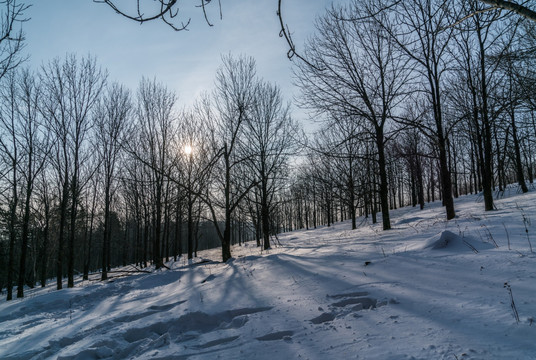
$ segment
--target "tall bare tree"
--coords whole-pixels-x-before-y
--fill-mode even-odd
[[[102,281],[107,279],[108,248],[110,244],[111,233],[110,226],[110,212],[115,191],[117,167],[120,159],[120,153],[125,136],[128,132],[128,126],[130,118],[131,104],[129,91],[120,85],[114,82],[107,90],[102,100],[96,107],[93,116],[95,117],[96,143],[102,169],[104,190],[104,228],[102,254]]]
[[[290,156],[296,153],[299,133],[297,125],[290,116],[289,104],[285,104],[282,96],[278,87],[266,82],[259,82],[255,90],[255,101],[251,109],[250,115],[246,119],[244,130],[244,135],[241,139],[241,146],[244,156],[248,161],[258,182],[259,194],[260,217],[262,228],[264,249],[270,248],[270,236],[272,232],[270,220],[275,202],[275,196],[281,188],[286,175],[286,168]]]
[[[443,79],[448,69],[449,54],[448,50],[455,29],[449,27],[448,18],[453,6],[441,0],[417,0],[409,2],[398,2],[393,9],[396,15],[396,21],[389,26],[385,26],[383,21],[378,21],[389,33],[390,37],[396,42],[400,50],[404,52],[414,65],[422,80],[421,90],[425,93],[433,115],[433,126],[428,126],[426,116],[422,117],[413,123],[422,130],[435,138],[435,145],[438,149],[443,203],[446,209],[447,220],[453,219],[455,215],[451,176],[448,165],[447,146],[447,137],[445,125],[443,100],[444,100]]]
[[[55,149],[55,165],[61,190],[60,197],[60,213],[59,236],[57,263],[57,288],[62,289],[63,265],[63,250],[68,215],[70,220],[70,229],[68,241],[68,261],[67,265],[68,287],[74,287],[74,261],[77,211],[79,204],[79,197],[81,189],[80,176],[81,165],[87,156],[91,156],[91,152],[86,146],[92,125],[91,110],[97,102],[105,85],[107,74],[97,66],[96,59],[89,56],[78,60],[75,55],[68,55],[63,61],[58,58],[54,59],[42,68],[42,79],[44,90],[43,114],[54,137]]]
[[[21,151],[18,138],[20,129],[17,114],[17,87],[15,73],[13,72],[1,80],[4,82],[0,96],[0,153],[3,167],[1,177],[6,186],[0,193],[4,197],[3,203],[8,204],[5,214],[9,237],[9,249],[7,269],[7,296],[6,300],[12,300],[12,294],[14,274],[15,254],[15,248],[17,239],[18,217],[18,209],[20,198],[21,177],[20,172]]]
[[[215,155],[219,160],[215,170],[223,173],[223,177],[218,176],[213,190],[216,195],[208,204],[218,236],[222,244],[222,258],[224,262],[231,258],[231,226],[233,215],[240,202],[256,184],[255,180],[247,177],[247,184],[242,187],[243,182],[238,182],[233,179],[240,165],[244,160],[237,152],[239,140],[242,135],[244,124],[251,110],[255,100],[256,72],[255,62],[252,58],[243,56],[236,58],[230,55],[222,57],[223,63],[218,70],[216,76],[216,89],[214,93],[214,99],[216,115],[210,125]],[[224,216],[223,230],[220,224],[218,215]]]
[[[195,208],[199,208],[201,201],[205,198],[208,187],[208,182],[213,162],[212,156],[214,155],[210,140],[208,125],[212,116],[210,107],[208,103],[209,99],[205,97],[204,99],[195,104],[194,109],[184,112],[177,141],[177,171],[174,175],[176,182],[179,186],[178,191],[184,195],[186,209],[187,223],[187,253],[188,259],[192,259],[196,249],[194,236],[197,232],[196,228],[199,224],[199,218],[200,214]]]
[[[323,156],[331,158],[333,164],[340,176],[335,179],[337,186],[341,189],[342,195],[342,199],[348,207],[348,212],[352,222],[352,229],[357,229],[357,224],[356,219],[357,213],[356,209],[358,192],[357,184],[359,171],[363,158],[362,150],[364,147],[364,143],[359,135],[362,131],[360,123],[355,121],[348,116],[347,118],[333,118],[327,121],[326,125],[320,129],[314,137],[316,141],[312,144],[316,151],[321,152]],[[369,182],[373,174],[364,174],[364,176]],[[364,195],[362,190],[360,195]]]
[[[24,158],[21,168],[21,174],[24,180],[24,202],[22,219],[21,250],[19,264],[19,274],[17,292],[17,297],[24,297],[24,288],[26,277],[26,272],[27,252],[29,247],[30,217],[32,210],[32,205],[34,194],[34,185],[39,175],[45,167],[47,160],[49,148],[49,138],[40,118],[39,106],[41,99],[41,91],[35,75],[27,69],[21,72],[17,80],[18,94],[18,101],[19,105],[17,111],[20,127],[19,142],[24,153]]]
[[[130,152],[145,165],[150,176],[152,206],[153,243],[152,254],[155,267],[159,268],[163,266],[163,260],[161,256],[162,225],[163,217],[164,195],[166,179],[170,176],[171,167],[170,148],[176,129],[177,114],[175,113],[176,95],[162,84],[155,80],[151,81],[144,78],[140,83],[137,94],[136,125],[139,138],[133,137],[129,147]]]

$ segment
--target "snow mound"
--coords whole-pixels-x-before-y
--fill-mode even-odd
[[[438,250],[448,250],[457,252],[470,251],[477,253],[482,250],[494,248],[492,244],[475,239],[471,237],[463,237],[445,229],[445,231],[427,240],[423,249]]]

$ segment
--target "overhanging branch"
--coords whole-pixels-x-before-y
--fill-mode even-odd
[[[532,21],[536,21],[536,11],[531,10],[526,6],[515,3],[511,1],[497,0],[479,0],[482,2],[489,5],[507,10],[514,12]]]

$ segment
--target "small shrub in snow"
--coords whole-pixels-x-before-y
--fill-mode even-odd
[[[526,215],[523,209],[516,204],[517,209],[520,210],[521,214],[523,218],[523,223],[525,228],[525,232],[531,253],[533,253],[533,251],[529,235],[529,231],[528,228],[531,224],[530,220]]]
[[[508,250],[511,250],[510,239],[508,231],[504,223],[504,222],[502,223],[506,233],[507,238]]]
[[[506,281],[503,288],[506,288],[509,293],[511,301],[511,307],[513,311],[516,322],[519,323],[519,315],[515,304],[511,287]]]

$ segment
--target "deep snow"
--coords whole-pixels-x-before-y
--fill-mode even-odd
[[[26,299],[0,303],[0,359],[393,359],[536,359],[536,290],[536,254],[530,252],[528,239],[536,246],[536,191],[522,195],[512,186],[496,201],[497,211],[484,213],[481,196],[466,196],[455,200],[457,218],[447,222],[440,204],[427,204],[423,211],[410,207],[392,211],[392,231],[381,231],[381,224],[371,225],[368,220],[360,219],[360,227],[353,232],[348,221],[334,226],[283,234],[279,238],[282,245],[264,253],[251,244],[233,248],[234,260],[224,264],[217,262],[220,249],[202,252],[202,258],[217,260],[189,266],[184,260],[167,264],[172,269],[126,276],[119,268],[110,281],[79,281],[75,288],[54,291],[54,283],[43,289],[28,290]],[[520,318],[517,324],[506,282],[509,286]]]

